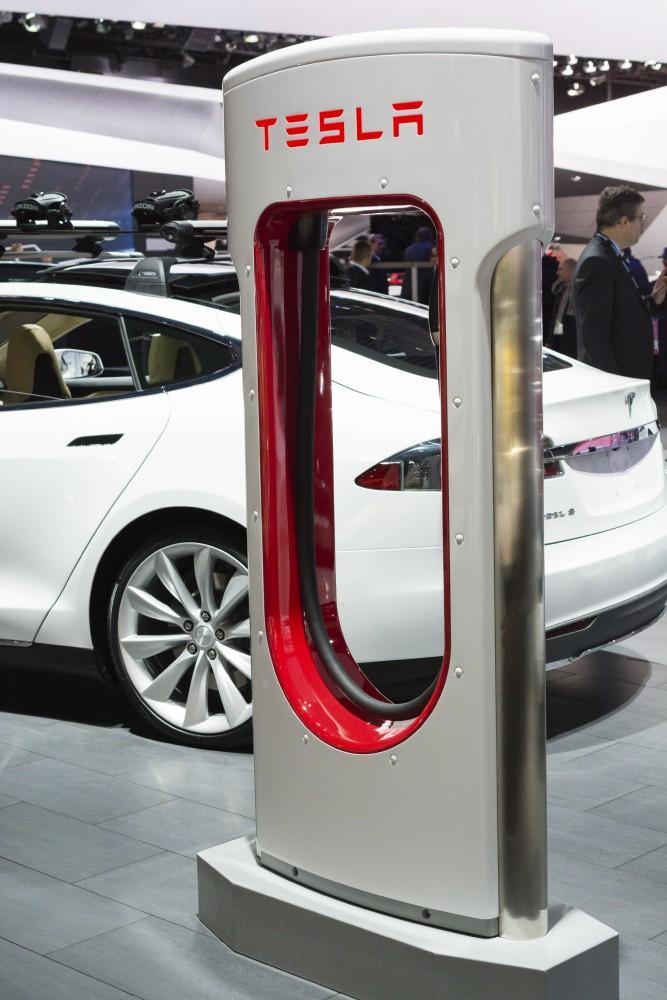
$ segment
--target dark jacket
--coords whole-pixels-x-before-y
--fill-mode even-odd
[[[585,248],[579,259],[574,278],[574,298],[580,347],[580,359],[591,365],[610,372],[638,378],[650,379],[653,371],[654,355],[651,312],[613,248],[608,242],[594,237]]]

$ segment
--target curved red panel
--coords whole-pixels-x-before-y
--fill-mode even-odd
[[[300,323],[301,253],[289,248],[289,232],[301,213],[327,212],[333,205],[322,202],[305,202],[268,208],[258,223],[255,242],[258,390],[262,508],[265,632],[274,668],[286,698],[307,729],[332,746],[349,752],[370,753],[399,744],[424,723],[442,693],[449,664],[449,578],[444,565],[445,653],[439,679],[430,701],[415,719],[399,722],[373,718],[350,702],[325,671],[305,626],[300,590],[294,492]],[[318,387],[315,418],[314,523],[318,589],[327,630],[334,650],[352,678],[375,697],[386,701],[363,674],[349,650],[339,622],[336,595],[330,355],[328,250],[321,251],[318,344]],[[392,197],[389,202],[415,205],[428,213],[438,227],[439,274],[444,275],[443,233],[432,212],[415,197]],[[448,522],[446,493],[443,489],[443,552],[448,552]],[[441,329],[441,394],[445,384],[445,329]],[[368,199],[337,200],[334,207],[368,205]],[[447,448],[442,449],[442,480],[447,483]],[[442,407],[442,442],[446,442],[446,407]],[[444,290],[440,280],[440,314],[444,321]]]

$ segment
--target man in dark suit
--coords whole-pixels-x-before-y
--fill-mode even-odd
[[[347,269],[347,273],[350,283],[353,288],[372,290],[372,282],[371,271],[369,270],[372,259],[372,251],[370,242],[364,238],[360,238],[355,241],[351,254],[350,263]]]
[[[644,297],[623,257],[623,251],[637,242],[641,234],[645,216],[642,210],[644,199],[640,193],[628,186],[606,187],[600,195],[596,218],[597,231],[580,256],[574,276],[574,300],[576,312],[580,359],[591,365],[610,372],[637,378],[650,379],[653,373],[654,353],[651,300]]]

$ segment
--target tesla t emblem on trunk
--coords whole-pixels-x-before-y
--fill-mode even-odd
[[[636,392],[629,392],[625,397],[625,403],[628,409],[628,416],[631,417],[631,413],[633,404],[636,397]]]

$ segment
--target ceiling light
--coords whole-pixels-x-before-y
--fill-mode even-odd
[[[558,65],[558,61],[555,57],[553,60],[553,66],[555,69]]]
[[[610,64],[608,60],[605,59],[598,63],[598,69],[602,72],[608,72],[610,68]]]
[[[662,68],[662,63],[660,62],[656,62],[652,64],[651,69],[657,71],[661,70]]]
[[[583,68],[586,73],[595,73],[597,69],[596,64],[590,59],[584,64]]]
[[[575,73],[571,65],[566,65],[561,71],[561,76],[571,76]]]
[[[95,31],[100,34],[106,34],[110,32],[112,27],[112,22],[104,19],[97,19],[95,23]]]
[[[41,31],[47,25],[47,19],[42,15],[31,12],[25,14],[19,18],[19,22],[28,32],[33,33]]]
[[[584,91],[582,86],[575,82],[567,91],[567,95],[574,98],[582,96]]]
[[[571,181],[576,182],[580,182],[581,180],[581,175],[576,174],[570,177]]]
[[[578,57],[575,56],[577,55],[570,55],[568,59],[568,64],[572,66],[572,65],[576,65],[578,62]]]
[[[626,71],[632,68],[632,63],[630,60],[626,59],[619,63],[619,68],[622,70],[626,70]]]
[[[254,33],[248,33],[244,35],[244,42],[248,44],[256,44],[259,42],[259,38],[258,34]]]
[[[589,82],[591,86],[597,86],[603,84],[607,79],[606,75],[602,74],[597,76],[591,77]]]
[[[147,26],[147,22],[136,20],[131,22],[131,27],[136,31],[141,31],[145,30]]]
[[[561,240],[561,236],[559,235],[555,235],[554,237],[554,241],[556,242],[560,242]]]

